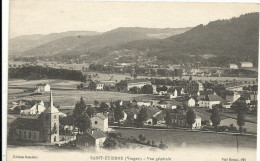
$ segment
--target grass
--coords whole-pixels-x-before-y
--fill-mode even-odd
[[[133,99],[143,97],[147,98],[149,96],[145,95],[137,94],[121,93],[117,92],[97,91],[90,91],[70,90],[63,90],[65,91],[59,90],[53,90],[53,94],[54,102],[55,103],[61,106],[73,106],[77,103],[76,102],[80,100],[80,96],[81,97],[85,98],[87,104],[93,104],[94,100],[96,100],[100,102],[108,102],[117,100],[121,100],[125,101],[130,100],[132,101]],[[25,100],[38,100],[49,101],[49,93],[45,93],[44,95],[38,95],[30,96],[30,93],[24,93],[22,94],[9,94],[9,97],[8,102],[11,102],[24,99]]]
[[[229,126],[231,124],[238,128],[237,123],[237,119],[236,121],[237,115],[238,114],[234,113],[221,112],[222,118],[221,123],[220,121],[220,126]],[[247,132],[252,133],[257,133],[257,116],[253,116],[253,115],[246,114],[245,117],[246,120],[244,128],[246,128]],[[205,110],[208,110],[204,108],[196,108],[196,113],[200,118],[201,116],[202,121],[205,120],[210,120],[210,115],[212,114]]]
[[[130,137],[132,136],[138,139],[138,136],[141,134],[145,136],[147,141],[148,140],[154,140],[156,145],[160,144],[161,141],[166,144],[170,147],[217,147],[222,148],[220,147],[236,148],[237,144],[236,143],[236,137],[232,135],[219,134],[213,133],[207,133],[195,132],[183,131],[173,130],[175,131],[159,130],[154,130],[152,131],[148,130],[126,129],[116,129],[114,130],[121,133],[123,137]],[[256,137],[242,136],[238,136],[239,146],[245,148],[256,148]]]

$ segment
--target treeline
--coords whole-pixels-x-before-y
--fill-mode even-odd
[[[89,70],[96,71],[96,72],[109,73],[127,73],[132,74],[134,73],[138,75],[146,75],[157,76],[155,75],[164,76],[182,76],[182,69],[176,69],[172,70],[164,69],[157,69],[148,67],[130,66],[119,67],[111,65],[94,64],[90,64],[89,66]]]
[[[49,67],[37,66],[23,66],[21,67],[16,67],[18,68],[12,67],[10,67],[9,70],[9,78],[18,78],[30,80],[45,79],[56,79],[73,80],[85,82],[85,77],[82,72],[73,70],[63,69],[58,69]]]

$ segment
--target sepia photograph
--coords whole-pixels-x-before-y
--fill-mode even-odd
[[[6,120],[6,157],[7,161],[147,161],[257,161],[257,132],[259,36],[259,3],[223,2],[125,1],[44,0],[9,0],[9,22],[7,64],[6,70],[7,74],[6,109],[7,116],[3,116]]]

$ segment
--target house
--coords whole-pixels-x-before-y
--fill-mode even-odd
[[[182,111],[184,112],[175,113],[171,113],[172,123],[173,126],[184,127],[190,128],[190,127],[187,123],[186,116],[186,112]],[[192,129],[200,129],[201,127],[201,119],[200,117],[196,115],[195,121],[192,125]]]
[[[98,113],[96,114],[92,117],[91,118],[92,128],[96,128],[101,130],[104,131],[108,131],[108,118],[104,115],[102,113]]]
[[[166,113],[165,115],[165,111],[161,110],[160,111],[153,115],[154,121],[153,120],[155,126],[156,125],[161,125],[165,124],[165,120],[164,120]]]
[[[41,114],[36,117],[27,117],[19,118],[15,119],[11,124],[10,122],[9,128],[8,139],[15,141],[24,141],[39,142],[54,143],[59,142],[59,110],[55,107],[53,106],[53,102],[52,91],[50,94],[50,106],[44,110]]]
[[[167,91],[161,91],[157,92],[160,96],[165,95],[167,95]]]
[[[228,91],[226,95],[226,101],[233,103],[234,102],[238,99],[239,99],[241,95],[237,92],[235,91]]]
[[[171,99],[179,97],[178,96],[178,92],[176,88],[173,93],[168,93],[169,98]]]
[[[249,68],[253,67],[253,63],[251,62],[240,62],[240,67],[243,68]]]
[[[159,107],[163,108],[167,108],[168,103],[164,100],[161,100],[158,104]]]
[[[201,82],[195,81],[189,81],[184,87],[185,91],[188,93],[192,93],[200,91],[203,91],[204,89],[203,84]]]
[[[37,84],[35,88],[36,88],[35,91],[36,92],[49,92],[50,90],[50,85],[45,83],[41,83]]]
[[[200,107],[206,107],[210,109],[212,109],[213,105],[220,104],[225,101],[222,99],[222,98],[215,94],[210,94],[208,95],[207,95],[203,98],[198,101],[200,102],[198,102]]]
[[[21,109],[20,114],[30,115],[34,115],[42,113],[46,108],[45,109],[43,101],[41,101],[37,103],[32,107],[28,109],[22,110]]]
[[[141,107],[142,106],[147,106],[145,107],[152,106],[152,102],[150,101],[140,101],[136,103],[138,104],[137,105]]]
[[[138,79],[136,80],[128,80],[127,83],[127,90],[129,91],[131,88],[136,87],[141,89],[144,85],[153,85],[150,83],[152,82],[146,79]]]
[[[195,107],[196,101],[195,103],[195,99],[191,98],[189,98],[189,100],[187,102],[187,106],[190,107]]]
[[[229,64],[229,68],[232,69],[238,69],[238,65],[234,64]]]
[[[77,134],[76,139],[76,147],[91,149],[98,151],[99,150],[103,147],[103,143],[105,142],[106,138],[102,131],[98,130],[91,130],[90,132],[86,132],[82,134]]]
[[[154,117],[160,110],[157,108],[148,108],[147,111],[147,120],[143,123],[146,125],[155,125],[156,123]]]
[[[98,82],[96,84],[96,90],[104,90],[104,83]]]

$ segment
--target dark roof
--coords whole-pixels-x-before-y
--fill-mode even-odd
[[[87,132],[84,134],[89,135],[93,138],[96,139],[97,139],[101,138],[106,137],[101,131],[97,130],[93,130],[91,134],[91,132]]]
[[[40,119],[32,118],[19,118],[15,119],[10,125],[10,128],[17,129],[31,130],[34,131],[40,131],[42,127],[42,123]]]
[[[46,86],[48,84],[44,83],[39,83],[35,86]]]
[[[210,101],[224,101],[222,98],[217,95],[212,94],[210,95],[206,95],[204,99],[201,100]]]

